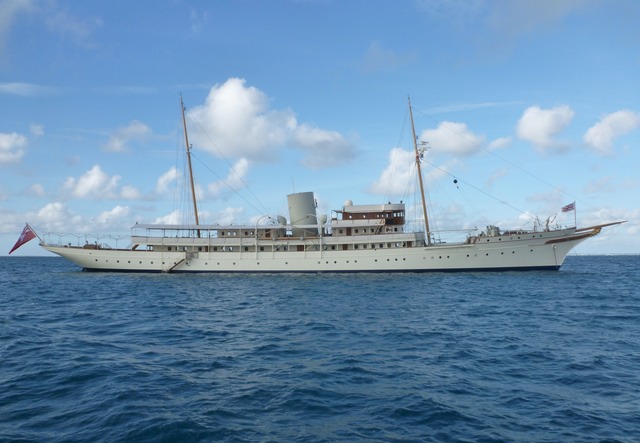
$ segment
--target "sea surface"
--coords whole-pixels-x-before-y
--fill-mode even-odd
[[[353,442],[640,442],[640,256],[569,256],[561,271],[440,274],[219,275],[87,273],[57,257],[0,257],[0,441],[43,442]]]

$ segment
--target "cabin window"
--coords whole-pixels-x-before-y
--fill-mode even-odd
[[[264,247],[262,245],[260,248],[260,251],[264,251]]]
[[[170,246],[166,249],[169,251],[173,250],[172,249],[172,247]]]
[[[202,247],[199,246],[198,249],[199,252],[202,252]]]
[[[221,236],[224,236],[225,235],[224,231],[222,231],[220,232]]]
[[[356,245],[358,244],[354,245],[354,249],[358,249],[358,245]]]
[[[245,253],[246,252],[248,251],[248,247],[245,246],[244,249]]]
[[[338,230],[339,234],[343,234],[343,229],[340,229]]]
[[[355,231],[356,235],[358,233],[358,229],[356,227]]]
[[[333,244],[331,247],[331,250],[335,250],[336,248],[335,244],[334,246]]]

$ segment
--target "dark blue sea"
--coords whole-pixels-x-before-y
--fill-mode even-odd
[[[640,256],[569,256],[559,272],[355,275],[216,275],[87,273],[57,257],[0,258],[0,441],[41,442],[353,442],[640,442]]]

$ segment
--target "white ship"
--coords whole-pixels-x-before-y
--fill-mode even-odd
[[[422,180],[420,159],[423,154],[417,145],[410,101],[409,105],[425,229],[411,233],[406,222],[405,203],[358,205],[348,201],[330,217],[316,214],[316,200],[312,191],[288,195],[289,218],[262,216],[255,225],[205,225],[199,223],[191,168],[190,147],[187,135],[184,107],[181,101],[186,149],[196,223],[189,225],[160,225],[136,224],[132,229],[131,246],[127,248],[112,248],[99,243],[81,245],[40,243],[43,248],[68,260],[88,271],[261,273],[292,272],[388,272],[538,270],[558,270],[573,247],[598,233],[604,227],[624,222],[617,222],[583,228],[551,228],[547,225],[529,230],[502,230],[495,226],[489,226],[479,234],[470,234],[462,243],[437,243],[429,227]]]

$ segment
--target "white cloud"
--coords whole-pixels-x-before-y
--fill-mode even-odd
[[[180,177],[180,173],[178,172],[177,168],[173,167],[166,172],[158,178],[155,189],[156,194],[164,194],[167,190],[170,183],[176,180]]]
[[[142,198],[142,194],[141,193],[138,189],[133,186],[129,185],[125,185],[121,188],[120,193],[120,197],[127,200],[138,200]]]
[[[380,175],[379,179],[370,186],[369,190],[372,194],[387,196],[397,196],[404,195],[413,191],[412,185],[415,181],[415,152],[404,150],[398,147],[391,150],[388,158],[389,162],[387,166]]]
[[[104,225],[109,225],[123,218],[128,216],[130,213],[130,207],[118,205],[112,209],[108,211],[103,212],[94,220],[98,223]]]
[[[119,181],[121,177],[117,176],[111,177],[103,171],[99,165],[94,165],[93,168],[83,174],[80,178],[68,177],[64,183],[63,188],[71,193],[74,197],[83,198],[89,198],[93,197],[100,198],[110,198],[114,196]]]
[[[509,147],[512,143],[512,138],[510,137],[502,137],[494,140],[490,142],[489,146],[489,150],[493,151],[494,150],[503,149]]]
[[[502,169],[495,171],[487,180],[484,186],[490,189],[494,187],[492,186],[500,179],[506,176],[508,172],[506,168],[502,168]]]
[[[45,86],[19,82],[12,82],[8,83],[0,83],[0,93],[28,97],[34,97],[53,94],[57,93],[57,89]]]
[[[74,42],[80,46],[87,48],[94,46],[92,39],[93,35],[98,28],[102,27],[104,21],[99,17],[78,17],[70,14],[64,10],[55,8],[55,3],[54,6],[45,12],[45,23],[48,29],[53,32],[64,36],[65,37],[69,36]]]
[[[208,184],[208,192],[211,197],[216,198],[220,196],[225,191],[236,191],[245,186],[244,178],[247,174],[249,169],[249,163],[245,158],[241,158],[233,165],[227,176],[224,180],[220,180],[214,183]]]
[[[337,132],[320,129],[304,124],[300,124],[296,129],[294,133],[293,141],[296,146],[307,153],[307,157],[302,161],[302,164],[312,169],[319,169],[338,165],[355,157],[356,153],[354,145]]]
[[[132,141],[144,141],[151,132],[150,128],[146,125],[138,121],[133,120],[128,126],[117,129],[110,137],[109,141],[103,145],[104,150],[111,152],[126,152],[128,149],[128,143]]]
[[[440,123],[437,129],[424,130],[420,136],[420,140],[427,142],[431,152],[436,153],[449,154],[457,156],[469,156],[480,150],[484,142],[484,136],[478,135],[472,132],[464,123],[450,122],[445,121]]]
[[[307,155],[302,162],[305,166],[312,168],[320,168],[332,166],[355,157],[355,148],[339,133],[318,128],[303,124],[299,125],[293,111],[288,109],[280,110],[271,109],[268,97],[257,88],[246,86],[245,80],[237,78],[229,78],[224,84],[213,86],[204,105],[193,108],[188,112],[190,140],[198,147],[224,158],[245,158],[249,161],[272,161],[277,157],[278,151],[288,146],[300,149]]]
[[[126,185],[119,189],[118,186],[121,177],[117,175],[111,176],[104,172],[99,165],[94,165],[93,167],[78,178],[68,177],[63,184],[63,189],[68,192],[74,197],[92,199],[112,199],[116,198],[131,199],[137,199],[141,197],[140,192],[134,187]]]
[[[156,218],[153,223],[156,224],[181,224],[182,222],[183,217],[182,213],[178,210],[174,210],[173,212],[162,217]]]
[[[36,217],[38,224],[44,227],[44,229],[51,231],[66,232],[80,232],[84,230],[82,219],[80,216],[72,214],[67,207],[67,206],[59,202],[54,202],[46,205],[38,211]]]
[[[269,109],[269,100],[263,92],[254,87],[246,87],[244,79],[232,78],[221,85],[217,85],[212,88],[204,105],[193,108],[188,112],[188,118],[196,123],[189,128],[190,137],[195,144],[219,156],[231,158],[245,157],[254,160],[274,159],[275,149],[283,145],[288,138],[290,131],[296,127],[297,123],[293,113],[288,110],[278,111]]]
[[[18,162],[24,154],[24,149],[27,144],[27,139],[22,135],[15,132],[11,133],[0,133],[0,165],[5,164]]]
[[[627,110],[620,110],[604,117],[586,132],[583,139],[587,145],[603,155],[609,155],[613,153],[613,145],[614,139],[640,127],[640,114]]]
[[[46,195],[46,191],[43,185],[42,185],[38,183],[33,183],[30,188],[30,192],[34,195],[38,197],[43,197]]]
[[[532,106],[525,110],[517,125],[517,134],[520,139],[531,142],[541,152],[552,150],[558,151],[566,149],[569,146],[563,142],[557,141],[554,137],[564,130],[571,122],[575,113],[568,105],[561,105],[550,109],[542,109],[536,106]]]
[[[204,212],[202,219],[213,220],[222,225],[238,224],[244,221],[240,218],[244,212],[244,208],[236,207],[227,207],[220,211],[212,213]]]

